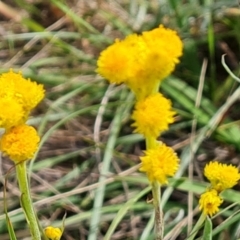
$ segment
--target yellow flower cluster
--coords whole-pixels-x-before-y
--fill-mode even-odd
[[[140,170],[146,173],[150,182],[157,181],[163,184],[167,183],[167,177],[174,175],[178,168],[179,164],[179,160],[173,150],[162,143],[155,146],[156,140],[162,132],[168,130],[169,124],[174,122],[174,117],[175,113],[172,109],[171,102],[157,91],[162,80],[168,76],[174,69],[182,54],[183,44],[176,32],[170,29],[164,28],[161,24],[158,28],[144,32],[140,35],[134,34],[128,36],[123,40],[118,40],[102,52],[97,62],[97,72],[111,83],[127,85],[136,96],[137,101],[132,116],[134,122],[132,125],[137,133],[143,134],[147,141],[152,143],[147,145],[147,150],[145,156],[141,158],[142,164]]]
[[[36,83],[22,77],[21,73],[15,73],[11,70],[7,73],[3,73],[0,77],[0,110],[1,108],[0,117],[0,127],[8,129],[14,126],[24,123],[27,119],[30,112],[44,97],[44,92],[43,85],[37,85]]]
[[[204,174],[206,178],[210,181],[211,185],[207,191],[201,195],[199,202],[199,206],[200,210],[203,210],[204,214],[209,215],[211,216],[219,211],[219,207],[223,201],[219,195],[220,193],[226,189],[232,188],[240,179],[240,174],[237,168],[231,165],[222,164],[215,161],[216,162],[211,162],[205,166],[204,170]]]
[[[166,99],[162,94],[158,93],[151,95],[145,99],[141,100],[138,101],[135,106],[135,109],[132,115],[132,118],[135,122],[131,126],[136,127],[135,132],[142,134],[146,137],[150,136],[156,138],[160,135],[161,132],[168,130],[168,128],[169,124],[174,122],[174,118],[172,117],[176,114],[175,113],[171,108],[171,104],[170,100]]]
[[[211,185],[212,189],[213,188],[219,193],[226,189],[232,188],[235,184],[236,185],[240,178],[240,174],[237,168],[231,165],[222,164],[215,161],[216,162],[211,162],[205,167],[204,172],[205,177],[210,181]]]
[[[45,227],[44,232],[46,237],[50,239],[48,240],[60,240],[62,235],[62,232],[60,228],[55,228],[51,226],[50,226],[46,228]]]
[[[145,98],[154,92],[158,89],[159,82],[169,75],[174,69],[179,60],[178,58],[182,55],[183,44],[176,32],[172,30],[167,29],[160,25],[159,27],[151,31],[143,32],[142,36],[134,34],[130,35],[123,40],[116,40],[115,43],[102,52],[98,60],[97,65],[98,65],[97,72],[104,77],[111,83],[118,83],[116,84],[125,83],[136,95],[137,99],[141,99]]]
[[[173,150],[172,148],[166,146],[164,143],[160,142],[159,144],[158,142],[155,148],[148,149],[145,153],[145,156],[144,156],[140,158],[142,163],[139,171],[146,172],[148,178],[150,182],[157,181],[162,184],[167,184],[168,182],[167,177],[173,177],[176,172],[179,166],[179,160],[176,154]]]
[[[44,92],[43,85],[38,84],[28,79],[23,78],[22,73],[15,73],[11,70],[8,72],[0,75],[0,128],[4,128],[5,132],[0,140],[0,151],[7,155],[16,163],[30,159],[33,155],[37,149],[38,144],[40,139],[35,129],[25,124],[26,120],[27,120],[31,110],[36,107],[38,103],[42,100],[44,96]]]

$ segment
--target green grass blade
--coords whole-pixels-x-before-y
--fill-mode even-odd
[[[9,217],[8,216],[7,212],[5,212],[6,216],[7,226],[10,239],[11,240],[17,240],[13,227]]]
[[[124,117],[129,111],[129,106],[126,107],[126,103],[130,100],[126,101],[128,95],[132,100],[132,95],[127,91],[124,88],[123,90],[120,98],[120,102],[125,100],[126,102],[120,105],[116,112],[115,116],[112,123],[111,132],[107,142],[106,149],[104,153],[103,161],[103,165],[101,170],[100,172],[100,176],[99,180],[100,186],[97,190],[95,194],[94,204],[93,207],[93,211],[90,224],[90,232],[88,236],[88,240],[97,240],[99,222],[100,220],[100,210],[103,204],[103,201],[105,193],[105,185],[103,182],[105,181],[107,173],[109,172],[110,165],[116,142],[117,137],[120,129],[122,120]]]
[[[130,210],[135,203],[137,201],[152,189],[151,188],[150,186],[143,190],[138,194],[133,197],[133,198],[126,202],[123,206],[118,212],[116,216],[109,227],[107,233],[105,235],[104,240],[110,240],[113,233],[119,223],[126,214],[128,210]]]
[[[203,240],[212,240],[212,222],[210,218],[208,217],[206,217],[205,222],[203,236]]]

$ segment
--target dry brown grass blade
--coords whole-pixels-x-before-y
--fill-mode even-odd
[[[22,17],[20,13],[16,10],[10,6],[6,4],[1,1],[0,2],[0,13],[7,18],[17,22],[20,22],[22,19]]]

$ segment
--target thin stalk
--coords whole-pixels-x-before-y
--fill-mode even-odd
[[[190,234],[190,236],[186,239],[189,240],[194,240],[196,235],[201,227],[202,227],[204,222],[205,222],[206,216],[203,212],[200,217],[194,227]]]
[[[161,191],[160,184],[156,181],[155,180],[152,184],[152,186],[153,202],[155,213],[155,239],[157,240],[161,240],[163,239],[164,227],[163,219],[163,215],[161,207]]]
[[[155,240],[162,240],[164,235],[164,229],[163,214],[161,202],[161,187],[158,181],[153,181],[152,184],[152,189],[153,201],[155,216]],[[155,147],[157,143],[157,141],[154,137],[150,136],[146,137],[146,148],[147,150],[151,149]],[[153,94],[157,93],[160,86],[160,83],[157,83],[151,94]]]
[[[16,170],[19,187],[19,188],[21,192],[21,203],[27,220],[31,234],[33,240],[41,240],[41,235],[38,224],[38,221],[35,214],[29,188],[28,176],[27,175],[26,161],[25,161],[16,165]]]
[[[163,238],[164,233],[164,229],[163,214],[161,204],[161,190],[160,185],[157,180],[152,183],[152,188],[153,202],[155,214],[155,240],[162,240]],[[146,137],[146,146],[147,150],[155,147],[157,142],[155,138],[151,137]]]

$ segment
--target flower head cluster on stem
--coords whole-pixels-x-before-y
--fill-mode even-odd
[[[97,63],[97,72],[111,83],[120,84],[125,84],[136,95],[136,101],[134,110],[132,116],[133,123],[132,125],[137,133],[143,134],[146,140],[147,149],[144,156],[140,158],[141,163],[140,171],[145,172],[152,186],[154,208],[156,217],[155,225],[156,229],[156,239],[162,239],[163,231],[163,221],[160,200],[160,189],[159,184],[164,184],[168,183],[167,177],[173,177],[179,166],[179,160],[173,150],[162,143],[158,143],[157,139],[162,132],[168,130],[169,124],[174,122],[174,117],[175,113],[172,109],[171,102],[158,92],[160,84],[174,69],[182,54],[183,44],[176,32],[161,25],[158,28],[144,32],[140,35],[134,34],[130,35],[123,40],[117,40],[109,47],[102,52]]]
[[[124,83],[130,88],[135,95],[137,100],[135,106],[132,116],[134,122],[132,125],[137,133],[143,134],[147,141],[152,143],[147,146],[146,156],[141,158],[142,164],[141,170],[146,172],[150,182],[156,179],[160,183],[167,183],[166,176],[173,176],[177,169],[178,161],[174,153],[163,144],[161,144],[155,147],[156,140],[162,132],[168,130],[169,124],[174,122],[174,117],[175,113],[172,109],[171,102],[158,92],[160,82],[170,74],[174,70],[175,66],[179,61],[179,58],[182,54],[183,45],[181,40],[175,31],[165,28],[161,24],[158,28],[144,32],[140,35],[134,34],[130,35],[123,40],[118,40],[102,52],[97,63],[97,72],[104,77],[111,83],[119,84]],[[168,158],[174,161],[173,167],[169,168]]]
[[[4,128],[5,132],[0,139],[0,151],[11,159],[15,164],[18,183],[21,194],[21,204],[23,208],[31,234],[32,239],[41,240],[41,232],[39,228],[39,224],[33,206],[30,192],[29,181],[27,173],[26,161],[32,158],[38,147],[40,139],[36,130],[32,127],[26,124],[26,122],[32,109],[36,107],[39,102],[44,98],[44,92],[43,85],[33,82],[29,79],[25,79],[20,72],[16,73],[11,70],[8,72],[0,75],[0,128]]]
[[[42,100],[44,96],[44,92],[43,85],[33,82],[29,79],[25,79],[20,72],[16,73],[11,70],[8,72],[0,75],[0,110],[1,108],[0,117],[0,128],[4,128],[5,132],[0,140],[0,151],[9,156],[10,159],[16,163],[18,163],[30,159],[36,151],[39,143],[40,139],[36,131],[33,127],[29,126],[25,123],[32,109],[36,107],[38,103]]]
[[[206,165],[204,169],[204,173],[205,177],[209,180],[211,185],[210,186],[206,191],[206,192],[201,195],[199,202],[199,206],[200,210],[203,210],[204,215],[209,215],[211,216],[215,214],[219,211],[219,206],[222,204],[223,200],[220,195],[220,193],[226,189],[232,188],[240,179],[240,174],[238,170],[239,169],[234,166],[225,164],[222,164],[216,161],[211,161],[210,163]]]

